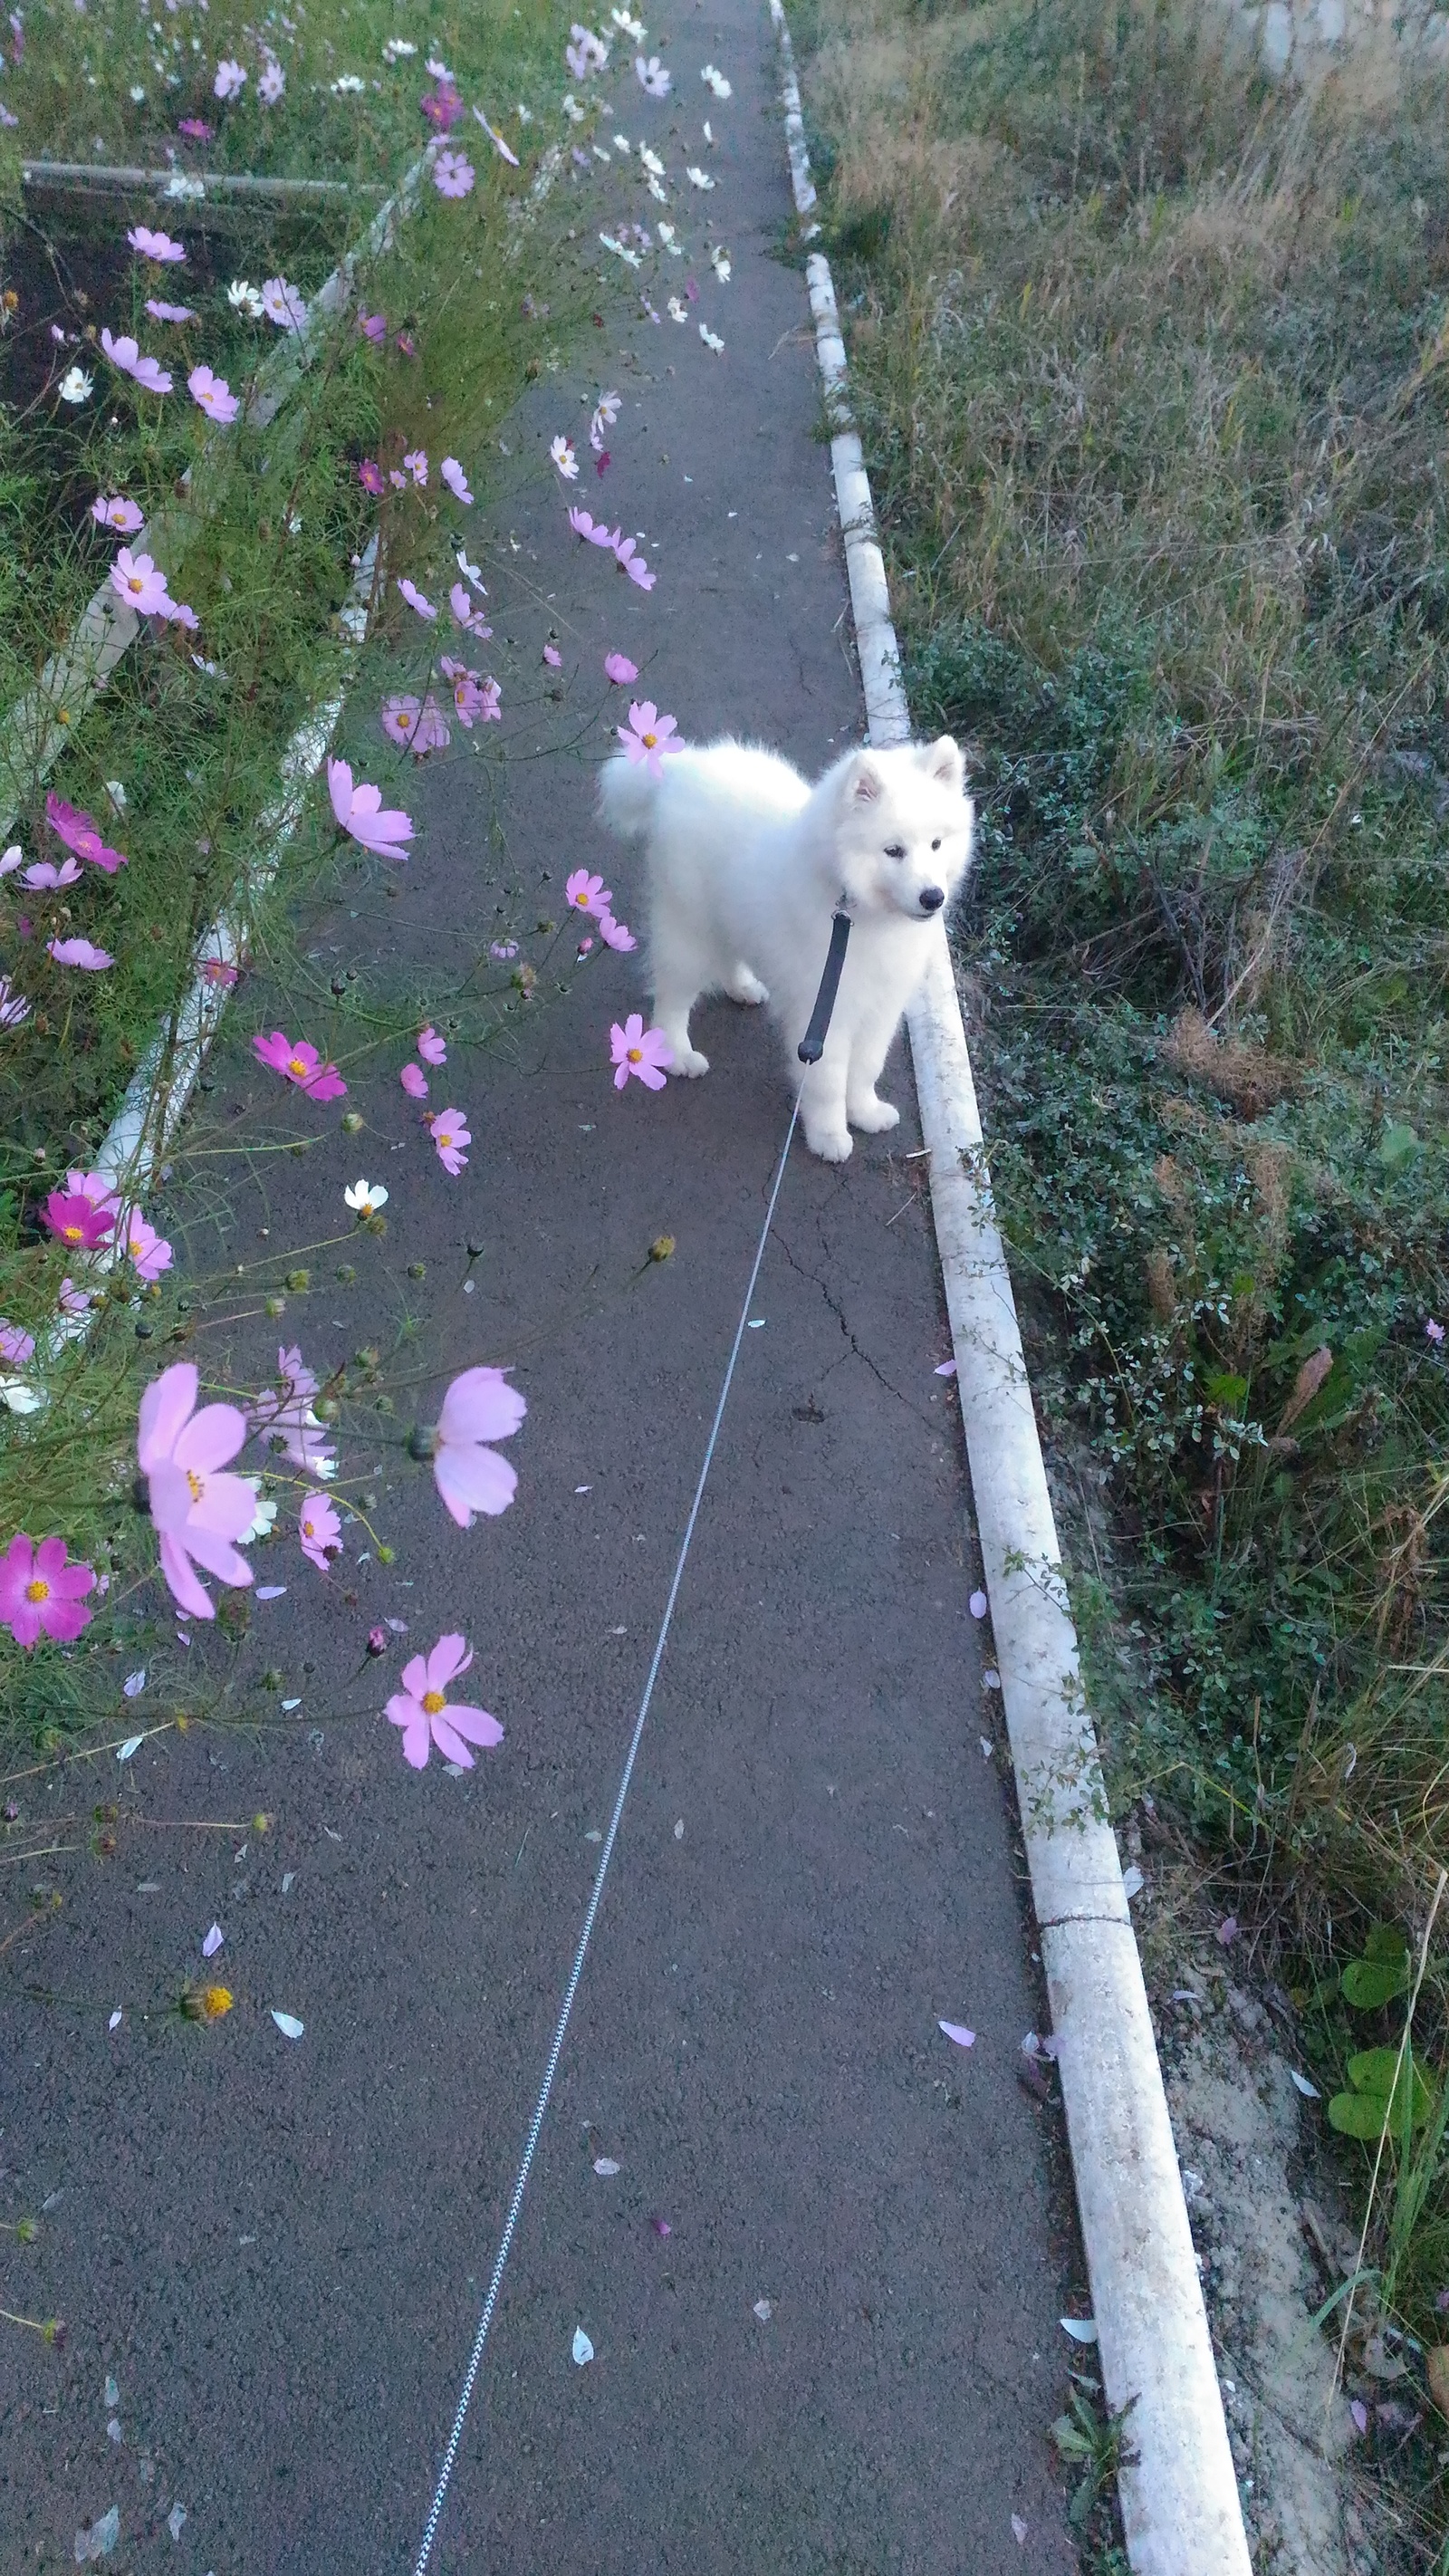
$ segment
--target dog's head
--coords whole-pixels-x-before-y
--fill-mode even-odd
[[[841,764],[838,777],[837,849],[846,901],[852,910],[927,921],[942,909],[965,875],[972,854],[973,808],[966,792],[963,754],[953,738],[943,737],[928,746],[904,746],[853,753]]]

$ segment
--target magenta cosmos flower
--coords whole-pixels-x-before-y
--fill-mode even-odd
[[[401,747],[410,748],[417,759],[436,749],[447,749],[451,740],[450,730],[431,692],[423,702],[410,695],[392,695],[384,702],[380,718],[385,733]]]
[[[429,621],[436,620],[437,610],[416,587],[409,578],[401,578],[397,583],[398,590],[408,605],[422,618]]]
[[[441,478],[459,501],[470,507],[474,499],[467,483],[465,471],[457,459],[449,456],[442,460],[440,468]]]
[[[616,1068],[615,1089],[623,1090],[632,1075],[654,1091],[665,1087],[665,1069],[673,1063],[672,1051],[662,1029],[644,1029],[641,1014],[630,1014],[623,1027],[614,1023],[611,1029],[611,1058]]]
[[[417,1053],[425,1062],[435,1067],[445,1062],[447,1053],[445,1041],[429,1023],[421,1029],[417,1041]]]
[[[87,972],[102,972],[114,967],[115,959],[111,954],[84,937],[72,937],[61,940],[53,939],[47,943],[47,950],[55,964]]]
[[[231,394],[228,383],[204,365],[198,365],[188,376],[188,389],[198,405],[209,417],[220,425],[227,425],[236,419],[240,407],[239,398]]]
[[[328,1496],[313,1493],[304,1497],[299,1516],[299,1538],[303,1553],[321,1571],[326,1572],[331,1558],[344,1552],[340,1521],[335,1505]]]
[[[378,464],[373,459],[365,459],[358,465],[358,478],[362,488],[375,497],[384,495],[387,487],[385,479]]]
[[[620,686],[632,684],[638,677],[638,667],[623,653],[614,651],[606,655],[603,666],[607,677],[613,683]]]
[[[108,327],[101,332],[101,345],[106,355],[118,370],[129,375],[144,389],[163,395],[171,390],[173,381],[169,373],[154,358],[140,354],[137,341],[128,335],[113,336]]]
[[[388,1720],[403,1729],[403,1754],[413,1768],[425,1768],[434,1742],[445,1758],[463,1768],[474,1767],[468,1744],[491,1747],[503,1741],[504,1728],[488,1713],[476,1707],[447,1701],[447,1685],[468,1670],[474,1657],[461,1634],[443,1635],[427,1657],[416,1656],[403,1668],[401,1690],[390,1697],[385,1707]]]
[[[130,1209],[120,1217],[115,1239],[134,1265],[140,1280],[149,1283],[154,1282],[173,1264],[172,1244],[160,1238],[156,1230],[138,1209]]]
[[[78,856],[98,866],[106,873],[113,874],[127,862],[125,854],[108,846],[91,815],[74,807],[51,790],[46,797],[46,820],[63,844]]]
[[[254,1035],[253,1048],[259,1060],[317,1100],[324,1102],[344,1095],[348,1087],[333,1063],[323,1062],[317,1049],[309,1042],[292,1042],[282,1030],[275,1030],[270,1036]]]
[[[55,1535],[34,1546],[28,1536],[18,1532],[0,1560],[0,1622],[9,1626],[18,1645],[30,1652],[42,1635],[61,1641],[74,1640],[89,1622],[93,1613],[80,1605],[97,1580],[93,1569],[84,1563],[68,1563],[66,1541]]]
[[[458,121],[464,112],[462,99],[451,79],[442,79],[435,91],[422,94],[420,101],[421,112],[438,133],[447,134]]]
[[[98,524],[128,535],[137,532],[144,524],[144,514],[136,503],[125,495],[97,495],[91,507],[91,515]]]
[[[602,877],[581,868],[571,873],[566,882],[565,899],[569,905],[587,915],[600,915],[606,912],[613,899],[611,890],[605,888]]]
[[[89,1196],[79,1192],[54,1191],[49,1194],[42,1212],[42,1220],[52,1235],[70,1251],[93,1251],[108,1242],[114,1229],[114,1213],[96,1205]]]
[[[195,118],[185,118],[179,121],[177,130],[189,139],[208,142],[213,138],[213,128],[208,122]]]
[[[468,1156],[461,1149],[471,1142],[471,1134],[465,1122],[465,1113],[451,1108],[437,1112],[430,1121],[433,1140],[443,1167],[452,1176],[457,1176],[467,1164]]]
[[[414,827],[407,814],[394,810],[381,810],[381,790],[372,784],[355,785],[349,764],[328,758],[328,788],[338,826],[365,847],[385,857],[401,860],[407,856],[401,845],[413,837]]]
[[[504,1369],[481,1365],[465,1371],[449,1385],[435,1431],[430,1436],[434,1479],[441,1499],[459,1527],[470,1528],[475,1515],[498,1516],[514,1501],[517,1471],[487,1443],[512,1436],[526,1415],[527,1407],[524,1397],[509,1385]]]
[[[187,255],[184,246],[163,231],[156,231],[144,225],[139,224],[128,230],[126,238],[131,247],[139,254],[158,264],[173,264],[183,262]]]
[[[196,1574],[196,1563],[228,1586],[250,1586],[253,1572],[232,1543],[249,1529],[256,1515],[256,1492],[248,1479],[222,1472],[247,1439],[247,1418],[237,1407],[220,1402],[196,1412],[199,1375],[193,1363],[178,1363],[164,1371],[142,1396],[138,1429],[138,1465],[148,1482],[150,1515],[158,1534],[162,1571],[177,1603],[188,1615],[211,1619],[215,1607]]]
[[[420,1065],[411,1061],[401,1069],[399,1077],[401,1086],[409,1097],[420,1100],[428,1097],[429,1085]]]
[[[150,555],[133,556],[131,549],[122,547],[110,572],[110,585],[127,606],[140,616],[163,613],[169,602],[167,576],[159,570]]]
[[[475,183],[476,171],[463,153],[446,150],[438,154],[433,171],[434,184],[439,193],[448,199],[458,200],[470,193]]]
[[[671,715],[661,716],[653,703],[647,701],[631,704],[627,727],[615,728],[629,762],[645,765],[653,778],[662,778],[664,755],[681,751],[684,745],[676,738],[676,721]]]

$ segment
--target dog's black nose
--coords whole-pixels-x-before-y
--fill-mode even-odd
[[[927,913],[933,913],[940,909],[945,900],[945,890],[938,886],[929,886],[920,891],[919,900],[922,910]]]

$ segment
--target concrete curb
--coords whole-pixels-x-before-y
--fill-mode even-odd
[[[1114,2411],[1131,2406],[1119,2490],[1128,2554],[1137,2576],[1250,2576],[1248,2546],[1151,2018],[1080,1669],[1008,1266],[998,1228],[959,1001],[943,928],[908,1023],[992,1621],[1048,1989],[1107,2400]],[[910,720],[861,445],[849,421],[845,354],[828,261],[813,251],[806,266],[871,740],[884,745],[909,738]],[[812,219],[816,205],[783,0],[769,0],[781,47],[786,129],[797,212]]]

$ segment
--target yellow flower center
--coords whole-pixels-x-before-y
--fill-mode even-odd
[[[139,595],[144,590],[144,581],[134,574],[127,577],[127,587],[135,594]]]
[[[303,1060],[295,1056],[288,1060],[287,1071],[294,1076],[302,1077],[310,1070]]]
[[[29,1602],[40,1603],[50,1596],[50,1587],[43,1579],[36,1577],[25,1586],[25,1597]]]
[[[206,2019],[212,2020],[222,2017],[232,2008],[233,2000],[231,1991],[222,1986],[212,1986],[203,1990],[201,1997],[202,2008]]]
[[[73,1223],[66,1226],[62,1231],[62,1239],[71,1244],[80,1244],[84,1239],[84,1227]]]
[[[645,747],[650,749],[657,747],[658,737],[654,732],[645,732],[641,738]]]
[[[628,1050],[628,1062],[637,1063],[643,1060],[643,1052],[642,1048],[635,1047]]]
[[[586,892],[580,891],[573,899],[576,907],[588,911],[588,897]]]
[[[397,719],[400,730],[406,731],[413,719],[409,713],[400,711]]]
[[[445,1695],[441,1692],[430,1690],[423,1694],[421,1704],[426,1714],[431,1717],[442,1711],[446,1705]]]
[[[310,1538],[316,1535],[315,1524],[308,1518],[301,1524],[304,1537]]]
[[[204,1491],[204,1485],[202,1480],[194,1471],[186,1470],[187,1481],[194,1502],[199,1502],[202,1498]]]

